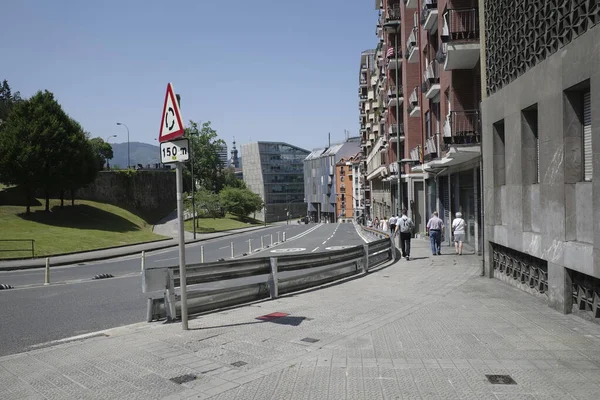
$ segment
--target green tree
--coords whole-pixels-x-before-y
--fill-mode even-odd
[[[231,187],[244,189],[248,187],[243,180],[236,177],[235,172],[235,168],[229,167],[222,170],[219,176],[220,178],[220,184],[224,187]]]
[[[223,217],[223,209],[219,195],[216,194],[203,188],[199,188],[194,194],[196,210],[196,215],[200,218],[219,218]],[[186,200],[184,206],[186,210],[192,214],[192,203],[191,199],[188,199],[189,195],[185,195]]]
[[[94,176],[92,165],[89,161],[93,159],[91,149],[81,126],[68,116],[49,91],[40,92],[29,99],[15,104],[2,128],[2,135],[0,135],[0,169],[3,173],[3,180],[7,183],[18,185],[23,189],[28,200],[26,210],[29,214],[32,197],[35,189],[43,189],[46,201],[45,208],[49,212],[49,198],[52,191],[78,187]]]
[[[2,125],[2,122],[7,120],[9,114],[14,105],[22,100],[19,92],[12,93],[12,91],[6,79],[5,78],[0,86],[0,125]]]
[[[224,167],[218,155],[218,151],[220,147],[225,145],[224,141],[217,138],[217,132],[211,128],[211,121],[203,123],[201,129],[198,123],[189,120],[189,125],[185,130],[185,137],[189,138],[192,151],[190,162],[193,162],[194,176],[201,186],[209,191],[219,192],[222,187],[222,184],[219,178],[220,172]]]
[[[244,218],[248,216],[251,213],[259,211],[263,208],[263,201],[257,194],[246,188],[241,188],[225,187],[219,194],[222,206],[231,214]]]
[[[102,170],[104,163],[108,160],[112,159],[114,155],[113,154],[113,150],[111,145],[103,140],[102,138],[97,137],[88,140],[92,148],[94,155],[96,164],[99,166],[97,170]]]

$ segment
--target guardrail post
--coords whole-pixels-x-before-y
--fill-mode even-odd
[[[272,248],[273,245],[273,234],[270,234],[270,244]]]
[[[200,246],[200,253],[201,259],[201,263],[204,263],[204,247],[202,246]]]
[[[261,249],[264,249],[264,236],[261,235]]]
[[[282,232],[277,232],[277,243],[280,243],[280,233]]]
[[[143,274],[143,272],[145,268],[145,251],[142,251],[141,254],[141,271]]]
[[[35,258],[35,248],[34,246],[35,240],[31,240],[32,250],[32,258]]]
[[[252,239],[249,239],[248,242],[248,250],[249,250],[248,254],[251,254],[252,252]]]
[[[286,240],[286,233],[284,230],[282,237],[283,235],[283,242],[287,241]]]
[[[48,256],[45,260],[45,280],[44,285],[49,285],[50,283],[50,260]]]
[[[172,321],[176,319],[176,299],[175,294],[173,272],[169,269],[169,275],[167,287],[165,290],[165,308],[167,319],[168,321]]]
[[[276,299],[278,296],[278,272],[277,259],[276,257],[272,257],[270,258],[270,262],[271,272],[269,282],[270,295],[271,299]]]
[[[234,258],[234,246],[233,242],[230,242],[231,256],[231,258]]]
[[[362,270],[361,272],[364,273],[368,272],[369,264],[369,249],[368,251],[369,246],[368,243],[363,245],[364,253],[363,257]]]

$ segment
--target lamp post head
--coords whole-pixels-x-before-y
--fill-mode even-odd
[[[116,125],[122,125],[122,123],[118,122],[117,121]]]

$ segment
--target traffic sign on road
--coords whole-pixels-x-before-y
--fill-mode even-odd
[[[187,161],[189,158],[189,154],[190,150],[189,145],[189,140],[186,138],[173,141],[165,142],[160,143],[160,147],[161,163],[169,163]]]
[[[162,115],[160,132],[158,141],[162,143],[179,137],[184,134],[184,128],[181,117],[179,106],[174,93],[172,84],[168,82]]]

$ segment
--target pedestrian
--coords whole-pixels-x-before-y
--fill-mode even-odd
[[[444,233],[444,224],[442,220],[438,216],[438,212],[434,211],[432,216],[429,220],[427,224],[427,231],[429,235],[430,239],[431,250],[433,255],[441,255],[441,243],[442,237]]]
[[[389,220],[389,225],[390,231],[393,235],[396,231],[397,217],[393,214],[391,218]]]
[[[375,217],[374,223],[374,227],[375,229],[379,229],[379,221],[378,217]]]
[[[407,210],[402,208],[402,215],[397,220],[396,228],[395,232],[399,232],[401,247],[402,256],[408,261],[410,258],[411,243],[412,233],[414,228],[414,224],[412,220],[407,216]]]
[[[380,223],[381,224],[380,229],[385,232],[387,232],[389,227],[388,222],[386,217],[383,217]]]
[[[458,211],[455,215],[456,217],[452,223],[452,228],[453,238],[455,245],[455,255],[462,255],[466,224],[465,220],[462,217],[462,213]]]

